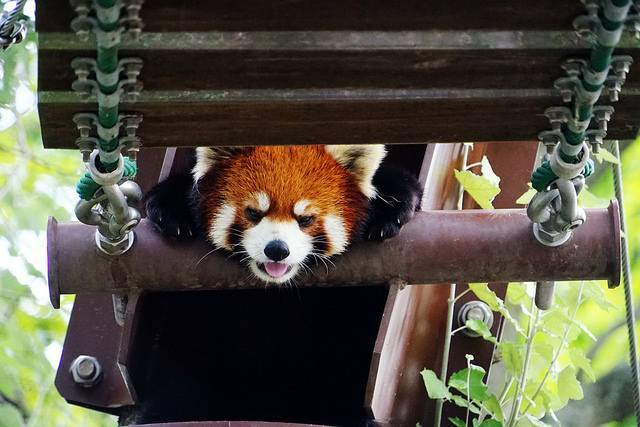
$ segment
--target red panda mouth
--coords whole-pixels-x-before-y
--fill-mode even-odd
[[[290,272],[293,266],[291,265],[275,262],[267,262],[259,265],[259,269],[266,273],[270,276],[274,278],[279,278]]]

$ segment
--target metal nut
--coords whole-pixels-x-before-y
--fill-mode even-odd
[[[70,367],[70,373],[72,376],[75,383],[83,387],[93,387],[101,381],[102,377],[102,369],[100,364],[94,356],[79,355],[72,363]]]
[[[464,326],[468,320],[481,320],[488,328],[492,327],[494,319],[492,311],[487,304],[481,301],[471,301],[466,303],[459,309],[457,319],[459,327]],[[469,337],[479,337],[480,335],[474,331],[466,328],[461,331]]]

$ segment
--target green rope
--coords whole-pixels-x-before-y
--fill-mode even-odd
[[[82,200],[90,200],[95,194],[100,187],[100,185],[95,182],[91,176],[90,172],[86,171],[82,176],[76,186],[76,191]],[[137,164],[132,160],[126,157],[124,159],[124,178],[131,179],[137,175]]]

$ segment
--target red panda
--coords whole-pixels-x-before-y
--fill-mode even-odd
[[[184,238],[201,234],[216,248],[228,251],[239,256],[256,278],[268,283],[286,283],[294,278],[312,262],[340,254],[358,237],[380,240],[394,236],[420,206],[421,190],[415,178],[406,172],[392,167],[380,167],[386,153],[384,145],[309,145],[305,146],[264,146],[240,148],[204,147],[196,149],[196,161],[190,175],[171,177],[151,190],[146,200],[147,215],[160,231],[171,237]]]

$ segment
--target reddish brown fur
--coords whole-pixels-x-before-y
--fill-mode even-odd
[[[368,201],[359,189],[354,177],[318,144],[310,146],[264,146],[246,149],[230,157],[217,160],[214,167],[200,180],[199,189],[203,197],[204,223],[209,231],[215,214],[224,202],[232,204],[236,207],[236,224],[243,230],[251,225],[243,213],[246,206],[257,207],[247,203],[255,192],[265,192],[272,201],[266,217],[278,220],[291,220],[296,218],[293,212],[295,203],[302,199],[309,200],[319,219],[328,214],[337,214],[343,219],[349,241],[357,224],[361,222],[366,213]],[[322,233],[322,221],[316,221],[306,232],[314,236]]]

